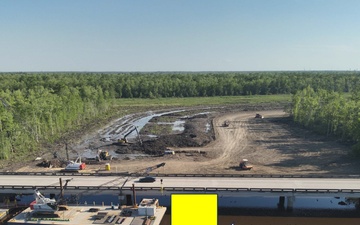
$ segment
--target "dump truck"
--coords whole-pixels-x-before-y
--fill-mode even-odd
[[[85,163],[81,162],[81,157],[79,157],[74,161],[70,161],[67,165],[64,170],[67,171],[75,171],[84,170],[86,166]]]

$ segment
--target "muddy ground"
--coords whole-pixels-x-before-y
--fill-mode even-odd
[[[131,115],[112,121],[109,125],[97,130],[88,132],[79,140],[68,145],[68,153],[70,158],[75,159],[78,154],[87,162],[87,169],[81,172],[93,172],[106,173],[105,164],[110,162],[112,172],[145,173],[147,168],[165,162],[165,166],[152,171],[152,173],[207,174],[321,174],[331,175],[336,174],[352,175],[360,172],[359,160],[352,156],[349,146],[338,142],[330,137],[318,135],[297,126],[290,121],[280,105],[262,105],[261,107],[247,106],[188,108],[170,110],[159,112],[147,112]],[[11,171],[56,171],[62,168],[45,168],[35,166],[40,161],[32,161],[28,165],[11,167]],[[64,145],[58,145],[42,158],[53,161],[52,153],[56,151],[59,159],[65,161],[66,153]],[[108,152],[115,159],[98,162],[94,160],[99,149]],[[249,171],[240,170],[239,161],[246,158],[254,167]],[[128,136],[129,144],[120,146],[118,140],[138,126],[139,135],[134,131]],[[253,118],[257,112],[265,117],[261,119]],[[164,154],[165,150],[173,150],[175,154]],[[225,121],[229,121],[229,126],[222,126]]]

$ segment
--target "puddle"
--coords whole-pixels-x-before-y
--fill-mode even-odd
[[[197,116],[202,115],[210,114],[212,112],[202,112],[200,113],[194,114],[181,117],[181,119],[190,119]]]
[[[136,127],[139,133],[148,122],[153,118],[175,113],[185,112],[187,111],[191,113],[192,109],[183,109],[179,110],[173,110],[160,113],[154,113],[153,111],[149,111],[145,113],[133,114],[126,115],[120,118],[115,120],[108,125],[98,130],[88,134],[84,137],[82,141],[75,146],[71,146],[75,151],[79,152],[83,152],[84,149],[91,149],[104,148],[105,151],[107,149],[103,147],[109,145],[113,142],[115,142],[120,139],[127,135],[126,138],[131,142],[132,142],[139,137],[135,128]],[[172,132],[182,132],[186,129],[184,127],[185,121],[181,120],[176,121],[173,123],[162,123],[164,124],[168,124],[172,126]],[[192,118],[197,116],[212,113],[209,111],[204,112],[189,114],[182,118]],[[96,153],[90,152],[84,152],[81,156],[86,157],[93,158]],[[153,138],[157,138],[157,136],[148,134],[143,137]],[[205,129],[208,131],[212,128],[208,124]],[[108,152],[116,157],[116,153]],[[73,156],[71,157],[76,157],[76,154],[69,154]]]
[[[161,125],[172,125],[172,131],[181,132],[183,132],[185,128],[184,127],[185,121],[181,120],[173,122],[159,122],[156,124]]]
[[[175,121],[173,124],[172,131],[176,131],[183,132],[185,128],[184,127],[185,121],[181,121],[183,120],[179,121]]]
[[[157,137],[159,136],[150,134],[148,135],[143,135],[143,137],[146,136],[144,137],[155,138],[159,138]]]
[[[138,127],[139,132],[153,117],[165,116],[164,115],[180,112],[186,111],[184,110],[176,110],[174,111],[165,112],[163,113],[153,114],[146,117],[140,118],[142,119],[137,120],[132,123],[134,126]]]
[[[153,118],[162,116],[174,113],[183,112],[187,110],[174,110],[170,111],[161,113],[154,113],[151,111],[148,112],[142,117],[133,118],[137,116],[136,114],[128,115],[116,120],[112,125],[102,129],[97,132],[101,138],[108,138],[112,140],[116,140],[122,138],[126,135],[128,139],[133,139],[137,138],[137,132],[132,128],[136,127],[139,133],[143,127]],[[172,130],[178,132],[184,131],[184,126],[183,128],[184,121],[176,121],[173,123],[160,123],[163,124],[173,124]],[[206,115],[212,112],[202,112],[182,117],[184,119],[192,118],[201,115]],[[205,129],[210,130],[208,127]]]
[[[129,160],[138,159],[136,158],[143,157],[152,157],[146,154],[117,154],[116,158],[117,156],[120,159],[124,160],[126,158]]]
[[[210,132],[211,128],[211,127],[210,123],[208,123],[204,126],[206,126],[205,131],[206,133]]]
[[[131,125],[137,127],[138,131],[140,132],[140,131],[152,118],[162,116],[169,114],[180,112],[186,111],[184,110],[174,110],[176,111],[163,112],[165,113],[152,114],[141,118],[133,121],[132,120]],[[136,138],[137,136],[137,134],[135,130],[134,131],[130,133],[127,137],[130,138]],[[120,134],[123,135],[125,134]]]

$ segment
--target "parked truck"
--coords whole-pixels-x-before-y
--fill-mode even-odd
[[[64,170],[67,171],[74,171],[76,172],[80,170],[84,170],[86,166],[85,163],[81,162],[81,158],[80,156],[74,161],[70,161],[67,165]]]

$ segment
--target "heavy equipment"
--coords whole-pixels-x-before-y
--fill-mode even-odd
[[[165,165],[164,161],[163,163],[158,164],[153,166],[148,167],[138,171],[131,175],[136,176],[148,176],[151,171],[152,173],[152,171],[161,167],[164,167]]]
[[[65,185],[63,185],[62,178],[59,178],[60,186],[60,192],[58,196],[57,200],[53,198],[47,198],[42,195],[36,188],[34,191],[34,195],[35,201],[34,201],[30,203],[30,207],[33,211],[34,213],[41,214],[50,214],[54,213],[59,210],[67,210],[66,202],[64,198],[64,188],[66,188],[68,184],[73,178],[65,180]]]
[[[81,162],[81,158],[80,156],[74,161],[70,161],[67,165],[64,170],[67,171],[75,171],[84,170],[86,166],[85,163]]]
[[[110,152],[103,150],[99,149],[98,152],[98,156],[97,154],[96,159],[97,161],[106,160],[112,160],[113,158],[113,156],[108,153]]]
[[[242,161],[241,159],[239,166],[241,170],[251,170],[253,167],[254,166],[248,165],[248,161],[247,159],[243,159]]]
[[[231,122],[227,120],[223,122],[222,126],[225,127],[229,127],[230,123]]]
[[[31,204],[30,202],[30,207],[34,212],[39,213],[53,213],[57,211],[58,211],[59,208],[56,200],[54,199],[46,198],[36,189],[34,190],[34,194],[35,202],[34,200]]]
[[[128,140],[127,141],[127,136],[128,136],[134,131],[136,131],[140,144],[142,145],[142,140],[141,140],[139,132],[136,126],[133,126],[135,127],[128,132],[120,139],[119,138],[117,144],[118,142],[118,144],[126,146],[126,145],[130,144]]]

